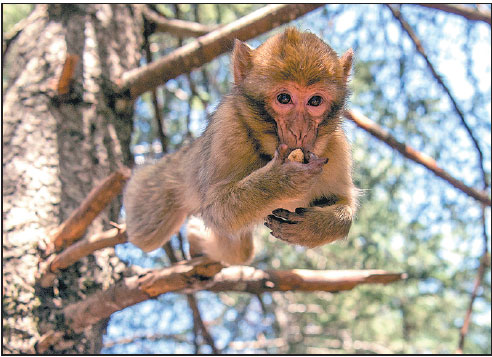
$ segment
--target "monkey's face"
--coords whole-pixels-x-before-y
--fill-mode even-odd
[[[237,93],[246,101],[253,114],[249,120],[249,128],[266,153],[271,155],[275,152],[274,140],[279,144],[286,144],[290,149],[301,148],[304,152],[311,151],[319,155],[328,141],[330,134],[340,127],[340,112],[343,108],[347,97],[347,79],[350,72],[352,60],[351,49],[339,58],[332,48],[312,33],[302,33],[293,28],[289,28],[285,32],[272,37],[255,50],[240,41],[236,40],[231,61]]]
[[[286,144],[290,149],[301,148],[304,152],[313,151],[318,135],[318,129],[320,125],[327,117],[330,111],[334,99],[329,90],[325,85],[316,84],[309,86],[304,86],[296,82],[288,81],[275,87],[267,96],[267,110],[276,123],[278,136],[280,144]]]

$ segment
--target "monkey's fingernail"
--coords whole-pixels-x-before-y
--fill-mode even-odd
[[[272,211],[273,214],[279,216],[285,215],[291,212],[288,212],[290,211],[280,208],[278,209],[274,209],[276,210]]]

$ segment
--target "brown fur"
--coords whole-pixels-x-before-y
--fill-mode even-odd
[[[177,231],[185,218],[191,214],[201,216],[207,228],[199,227],[194,219],[189,226],[188,237],[195,250],[201,251],[215,259],[230,264],[244,263],[252,258],[253,250],[251,231],[255,224],[265,220],[275,236],[290,243],[313,247],[346,237],[356,208],[356,188],[352,185],[350,147],[340,126],[340,112],[344,107],[347,94],[347,79],[350,71],[352,51],[339,58],[333,50],[313,34],[288,29],[283,33],[271,38],[255,50],[237,40],[232,58],[235,86],[218,107],[203,135],[191,145],[165,157],[155,165],[142,168],[135,173],[127,186],[124,197],[129,240],[147,252],[159,247]],[[287,111],[276,100],[277,92],[283,88],[300,100],[295,111]],[[285,159],[297,144],[305,153],[312,152],[312,158],[306,165]],[[320,107],[304,106],[303,101],[313,93],[323,96],[323,103]]]

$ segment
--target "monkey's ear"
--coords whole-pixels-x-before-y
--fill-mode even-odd
[[[340,62],[342,66],[345,80],[347,80],[351,70],[352,66],[353,50],[349,48],[340,58]]]
[[[234,78],[234,83],[237,85],[241,83],[244,79],[248,73],[252,66],[252,62],[251,57],[253,49],[245,43],[239,40],[235,39],[233,52],[231,58],[232,70]]]

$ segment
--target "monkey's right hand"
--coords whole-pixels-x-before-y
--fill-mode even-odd
[[[310,152],[306,156],[307,163],[302,163],[288,160],[287,158],[291,151],[285,144],[281,144],[277,149],[273,158],[269,165],[271,165],[270,169],[276,172],[279,176],[278,181],[280,185],[285,184],[290,188],[298,192],[304,192],[310,187],[312,180],[318,176],[322,171],[324,165],[328,162],[328,158],[320,158],[315,154]]]

